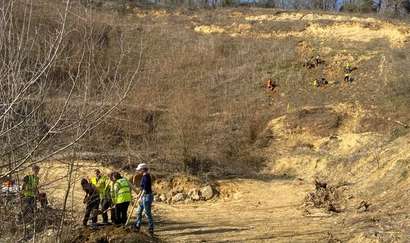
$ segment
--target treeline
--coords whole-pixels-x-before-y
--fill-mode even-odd
[[[404,16],[410,13],[410,0],[138,0],[134,2],[166,6],[202,7],[208,7],[212,8],[223,7],[247,5],[262,7],[288,9],[301,9],[318,10],[333,11],[356,12],[362,12],[366,13],[371,12],[376,12],[385,15]],[[100,2],[105,0],[94,0]]]

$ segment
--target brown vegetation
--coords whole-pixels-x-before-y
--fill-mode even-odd
[[[18,2],[6,18],[16,14],[15,22],[1,22],[0,49],[3,64],[0,68],[5,78],[1,79],[3,104],[0,117],[5,125],[0,130],[1,142],[0,175],[12,174],[20,179],[28,165],[52,158],[64,161],[64,172],[58,180],[66,179],[60,199],[64,214],[70,211],[67,197],[74,194],[80,166],[76,161],[81,158],[96,159],[113,168],[130,171],[140,162],[149,162],[153,170],[165,178],[178,172],[193,176],[194,185],[218,179],[235,177],[265,179],[272,175],[289,179],[302,175],[305,179],[323,173],[332,175],[339,180],[357,179],[361,172],[376,181],[386,173],[385,183],[392,182],[395,175],[401,174],[399,182],[404,184],[408,175],[402,171],[403,161],[388,171],[390,164],[379,154],[385,147],[400,150],[396,145],[408,137],[408,128],[399,124],[408,124],[410,119],[407,105],[410,101],[407,78],[410,70],[403,68],[409,61],[408,55],[410,31],[408,25],[400,22],[390,23],[377,18],[304,12],[288,12],[257,9],[166,10],[131,8],[122,13],[104,8],[86,8],[75,3],[67,6],[69,11],[58,4],[41,1],[31,6]],[[326,186],[310,198],[314,205],[338,211],[336,189]],[[343,83],[343,68],[347,61],[356,67],[353,84]],[[309,70],[303,67],[303,60],[319,54],[325,60],[324,64]],[[333,84],[323,89],[312,87],[311,80],[325,76]],[[264,88],[266,79],[276,80],[278,85],[273,94]],[[162,179],[168,184],[164,190],[177,188],[180,184]],[[25,9],[32,11],[31,23],[24,19]],[[13,1],[2,1],[1,8],[7,10]],[[13,53],[19,49],[17,40],[24,44],[21,53]],[[57,10],[67,14],[62,21]],[[369,183],[365,186],[377,188],[376,184]],[[13,33],[10,40],[6,31]],[[382,139],[388,133],[389,139]]]

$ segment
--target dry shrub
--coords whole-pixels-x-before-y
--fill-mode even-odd
[[[311,207],[318,208],[323,208],[330,212],[337,212],[337,213],[341,211],[340,206],[340,202],[342,198],[341,190],[327,183],[327,182],[316,179],[315,182],[315,191],[307,194],[304,200],[304,206],[307,208]]]
[[[344,115],[333,111],[332,109],[320,107],[321,108],[303,109],[300,111],[292,113],[286,118],[289,129],[295,130],[299,129],[306,130],[310,132],[315,135],[322,136],[328,136],[336,133],[338,128],[340,127],[344,119]]]
[[[200,176],[210,172],[212,164],[214,164],[214,162],[206,159],[202,159],[198,157],[192,156],[187,155],[184,159],[183,161],[184,167],[184,171],[189,174],[197,176]]]
[[[87,147],[81,147],[80,140],[90,134],[125,98],[132,87],[139,61],[133,56],[132,60],[128,59],[129,49],[123,42],[124,34],[92,16],[92,9],[76,8],[77,4],[68,1],[64,3],[52,1],[16,1],[6,0],[0,2],[0,72],[2,73],[0,98],[2,105],[0,118],[4,124],[0,130],[0,140],[3,145],[0,151],[0,178],[10,175],[17,178],[25,173],[24,169],[71,148],[75,149],[79,152],[92,150]],[[64,226],[63,210],[62,209],[38,211],[37,220],[38,232],[46,228]],[[15,205],[10,209],[3,209],[18,216],[19,205]],[[122,137],[121,130],[115,130],[116,136]],[[17,233],[22,233],[22,227],[17,225]],[[2,228],[1,234],[9,229]],[[131,62],[138,62],[131,67]],[[67,175],[73,173],[67,170]],[[68,186],[66,196],[70,190]],[[12,223],[9,227],[16,227]]]
[[[367,132],[385,132],[389,131],[394,124],[391,122],[389,122],[385,119],[377,117],[366,117],[362,119],[361,119],[358,127],[356,132],[360,133]]]
[[[171,109],[169,113],[170,125],[172,138],[172,144],[168,144],[177,154],[174,155],[177,157],[182,158],[182,160],[189,160],[204,149],[203,135],[206,131],[206,126],[208,117],[207,104],[204,97],[203,97],[198,93],[195,94],[193,90],[180,90],[172,101]]]
[[[220,56],[226,58],[234,55],[239,51],[238,46],[238,45],[234,40],[225,38],[223,39],[217,39],[215,45],[215,54],[216,56]]]
[[[38,208],[35,212],[34,217],[32,216],[23,219],[22,216],[21,204],[20,199],[18,195],[12,195],[0,194],[0,199],[1,203],[0,208],[1,215],[0,218],[2,223],[0,226],[0,231],[2,234],[3,239],[16,239],[22,237],[24,232],[26,232],[26,236],[32,236],[35,232],[39,233],[47,229],[51,229],[56,230],[59,225],[57,222],[60,222],[63,214],[63,210],[49,207],[45,208]],[[66,218],[65,223],[69,224],[73,224],[75,220]],[[25,229],[29,224],[31,227]]]
[[[13,156],[20,157],[37,146],[36,142],[41,140],[35,155],[41,155],[40,150],[54,150],[53,146],[64,144],[79,132],[73,128],[90,129],[90,124],[103,115],[125,91],[130,81],[129,60],[126,56],[127,46],[123,46],[123,34],[109,25],[95,19],[85,9],[72,7],[64,20],[60,18],[59,11],[65,12],[64,7],[57,3],[53,4],[46,2],[33,3],[22,1],[3,1],[0,5],[4,19],[0,24],[1,32],[12,33],[8,36],[0,33],[0,58],[2,62],[1,68],[6,78],[1,80],[2,91],[0,97],[6,108],[10,103],[13,108],[2,112],[2,118],[7,125],[1,132],[8,131],[13,132],[12,139],[6,139],[6,135],[1,137],[3,143],[11,146],[3,146],[2,154],[8,154],[15,145],[27,140],[27,146],[23,146],[26,151],[14,150]],[[56,124],[52,135],[42,138],[53,124]],[[70,100],[66,100],[71,91]]]

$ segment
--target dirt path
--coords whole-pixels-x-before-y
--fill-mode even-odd
[[[310,186],[293,181],[275,181],[267,182],[251,180],[236,180],[232,182],[227,182],[237,187],[237,193],[234,193],[230,199],[211,202],[174,205],[156,204],[156,213],[161,216],[157,232],[160,238],[168,242],[202,242],[206,241],[217,242],[233,241],[250,242],[329,242],[329,233],[337,222],[337,217],[305,217],[300,206],[306,192],[313,189]]]

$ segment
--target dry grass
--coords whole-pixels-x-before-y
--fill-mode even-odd
[[[121,132],[113,137],[109,147],[138,151],[142,156],[134,156],[130,160],[169,161],[169,170],[175,169],[176,164],[180,171],[185,171],[184,163],[186,164],[193,160],[212,164],[203,173],[216,172],[221,168],[235,174],[261,167],[256,163],[243,162],[242,158],[255,159],[246,151],[252,150],[254,142],[263,136],[264,128],[271,118],[306,106],[320,106],[340,103],[355,103],[368,108],[376,104],[375,113],[384,112],[390,105],[384,101],[390,95],[395,96],[393,91],[390,92],[391,81],[389,73],[399,70],[392,63],[396,51],[408,49],[405,41],[408,37],[407,26],[402,24],[392,28],[392,25],[375,18],[329,15],[328,14],[294,13],[270,13],[268,10],[162,11],[159,15],[157,10],[145,11],[138,8],[124,16],[121,29],[131,34],[135,33],[135,25],[145,34],[145,57],[143,76],[121,113],[114,116],[132,121],[126,127],[117,122],[107,122],[105,132],[112,129],[109,124],[116,124]],[[349,61],[359,68],[354,72],[355,81],[351,87],[344,84],[331,86],[322,90],[311,87],[311,80],[325,75],[330,81],[340,81],[343,78],[342,66]],[[322,69],[307,70],[302,67],[303,58],[320,53],[326,62]],[[144,124],[144,117],[133,111],[133,105],[159,115],[155,116],[155,129],[148,131]],[[272,95],[264,89],[264,79],[272,78],[278,82],[280,88]],[[361,132],[373,131],[378,122],[362,123]],[[388,76],[378,75],[373,71],[380,68],[381,56],[387,57],[380,72]],[[390,109],[388,114],[396,117],[399,111]],[[393,126],[389,123],[381,128],[387,132]],[[338,30],[330,36],[324,34],[327,30]],[[392,100],[390,104],[399,104],[401,101]],[[116,143],[114,137],[123,137]]]
[[[93,22],[84,26],[80,20],[70,22],[63,57],[54,64],[46,78],[54,84],[48,88],[52,94],[43,115],[53,119],[61,105],[61,97],[68,92],[69,73],[87,76],[91,83],[79,85],[78,91],[85,87],[91,89],[90,93],[108,103],[117,95],[106,91],[123,83],[114,81],[127,77],[128,71],[138,64],[140,37],[142,41],[144,62],[139,79],[125,103],[113,112],[99,127],[78,143],[79,156],[90,151],[103,157],[116,168],[130,171],[138,162],[148,162],[157,173],[189,173],[206,179],[228,176],[243,177],[258,176],[263,172],[308,178],[321,173],[332,175],[342,180],[357,179],[361,174],[370,175],[365,188],[387,174],[386,184],[399,173],[401,185],[407,185],[408,171],[400,171],[403,161],[390,165],[386,158],[397,161],[403,157],[390,155],[383,159],[375,150],[390,153],[383,145],[407,155],[397,143],[403,143],[408,136],[408,131],[391,121],[409,122],[408,105],[410,100],[407,80],[410,70],[404,68],[408,63],[410,27],[403,23],[394,25],[378,19],[321,14],[289,13],[259,9],[253,10],[221,9],[209,11],[131,9],[121,12],[96,8]],[[312,87],[311,80],[325,76],[331,81],[342,81],[343,67],[349,61],[356,67],[353,84],[340,83],[322,88]],[[91,43],[87,48],[95,72],[89,72],[85,69],[75,70],[79,57],[77,40],[84,36]],[[109,69],[102,73],[98,72],[99,67],[118,61],[120,43],[130,48],[127,53],[133,58],[125,60],[121,69]],[[304,59],[319,53],[326,63],[310,71],[302,66]],[[67,134],[54,136],[44,149],[49,149],[68,140]],[[279,83],[274,93],[264,88],[267,77]],[[69,115],[63,118],[68,122],[78,115],[78,103],[69,108]],[[391,133],[390,145],[380,137]],[[78,191],[69,203],[80,200]],[[57,188],[60,199],[66,187]],[[81,175],[85,176],[90,170],[82,170]],[[326,191],[316,200],[330,193]]]
[[[408,70],[398,68],[408,62],[408,57],[404,54],[407,49],[408,28],[405,24],[393,25],[375,18],[355,17],[317,13],[277,12],[262,9],[250,10],[225,9],[192,11],[186,10],[147,10],[135,8],[122,13],[99,9],[95,10],[93,32],[88,25],[77,29],[73,27],[67,40],[67,56],[75,54],[77,39],[84,31],[95,44],[95,66],[104,65],[118,55],[117,44],[120,42],[131,48],[129,54],[136,58],[128,60],[118,76],[137,64],[138,44],[135,40],[143,35],[144,67],[139,80],[127,102],[114,113],[96,130],[81,142],[81,150],[117,155],[116,163],[158,162],[158,168],[184,171],[184,161],[208,161],[212,165],[206,171],[221,174],[220,168],[234,174],[257,170],[261,167],[253,152],[254,144],[260,147],[261,137],[269,138],[262,144],[269,144],[269,139],[275,136],[275,132],[267,134],[265,128],[271,118],[310,106],[319,106],[343,103],[355,103],[366,108],[374,106],[373,112],[395,117],[405,115],[407,98],[404,77],[408,76]],[[73,58],[58,61],[49,74],[49,78],[55,81],[52,91],[58,90],[57,97],[67,91],[67,73],[73,70]],[[348,60],[359,68],[354,73],[355,82],[350,86],[342,84],[319,89],[312,87],[311,80],[324,76],[333,81],[340,81],[343,76],[342,67]],[[326,63],[323,67],[308,71],[301,66],[304,58],[320,53]],[[279,89],[273,95],[264,89],[265,78],[271,78],[279,83]],[[106,81],[97,84],[117,85],[110,82],[115,73],[93,74]],[[379,122],[371,122],[370,116],[368,122],[361,126],[361,132],[372,131]],[[331,132],[318,114],[318,124],[324,123],[324,135]],[[95,92],[108,87],[92,87]],[[390,130],[392,125],[385,125],[382,130]]]

